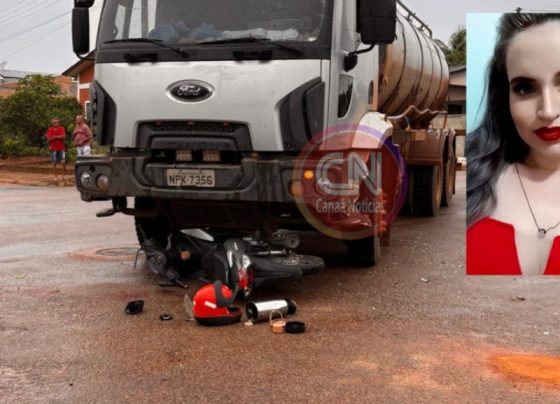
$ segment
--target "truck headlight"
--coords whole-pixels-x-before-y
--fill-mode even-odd
[[[90,188],[92,184],[92,180],[91,175],[87,172],[83,172],[80,176],[80,182],[82,186],[86,188]]]
[[[96,184],[99,189],[104,192],[107,192],[109,189],[110,182],[108,177],[107,176],[102,174],[103,175],[99,175],[96,180]]]

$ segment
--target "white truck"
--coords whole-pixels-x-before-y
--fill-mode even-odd
[[[454,130],[429,128],[432,118],[439,113],[447,91],[449,75],[444,56],[432,40],[428,27],[403,5],[390,0],[104,0],[95,50],[95,80],[91,86],[91,122],[96,143],[110,147],[110,155],[83,157],[77,161],[75,175],[78,189],[84,201],[112,199],[113,208],[98,215],[106,216],[119,212],[135,216],[140,242],[148,237],[167,245],[171,234],[192,229],[216,229],[273,238],[278,229],[299,230],[327,227],[329,236],[345,238],[351,260],[361,265],[373,266],[379,257],[380,239],[389,234],[390,220],[404,202],[409,211],[433,216],[441,206],[448,205],[454,192],[455,173]],[[328,153],[337,153],[327,166],[346,169],[358,160],[358,175],[345,180],[355,192],[353,202],[383,198],[383,209],[359,217],[359,233],[335,226],[337,212],[324,211],[319,227],[298,200],[307,191],[334,189],[328,171],[308,169]],[[73,15],[73,42],[76,55],[89,53],[89,9],[95,0],[76,0]],[[346,133],[342,142],[331,130],[339,128],[371,128],[380,137],[369,139]],[[383,180],[383,193],[362,194],[366,173]],[[382,150],[390,146],[406,164],[406,169],[385,160],[395,158]],[[311,146],[313,153],[302,169],[301,162]],[[134,206],[127,206],[127,198],[134,197]]]

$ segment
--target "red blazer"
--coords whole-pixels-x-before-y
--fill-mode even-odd
[[[521,269],[515,243],[515,230],[513,225],[487,217],[474,224],[467,229],[467,275],[522,275]],[[545,270],[544,275],[560,275],[560,237],[555,237],[547,263]]]

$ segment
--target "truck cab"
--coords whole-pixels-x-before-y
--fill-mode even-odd
[[[118,212],[134,215],[144,235],[164,241],[170,232],[192,228],[214,228],[271,234],[278,229],[319,229],[334,237],[345,238],[351,252],[369,266],[378,258],[379,238],[388,226],[379,226],[379,212],[362,215],[358,231],[346,231],[344,227],[356,217],[341,224],[330,217],[319,226],[304,197],[306,188],[312,192],[334,181],[326,170],[322,179],[317,168],[325,154],[336,153],[338,165],[346,171],[350,155],[365,167],[353,182],[338,171],[353,188],[359,200],[364,177],[377,173],[385,188],[382,196],[369,194],[367,198],[384,198],[382,221],[400,210],[414,170],[404,168],[399,159],[429,168],[421,181],[434,181],[432,193],[442,195],[445,163],[450,157],[453,139],[448,133],[429,131],[414,122],[430,122],[422,108],[433,112],[441,104],[446,87],[444,68],[413,72],[387,82],[387,77],[399,70],[390,64],[406,65],[407,60],[399,61],[399,49],[387,44],[419,32],[404,16],[397,16],[395,0],[207,0],[106,0],[103,5],[95,53],[95,80],[91,87],[91,123],[96,143],[110,147],[110,155],[79,158],[76,167],[76,185],[84,201],[111,198],[114,207],[103,216]],[[89,51],[88,12],[93,0],[75,0],[73,19],[74,50],[80,55]],[[371,140],[357,135],[361,128],[369,128],[376,134]],[[393,119],[383,111],[382,103],[392,108]],[[127,206],[127,197],[134,197],[135,207]],[[415,157],[415,150],[420,150],[424,158]],[[410,93],[402,99],[403,88]],[[417,112],[407,110],[413,103]],[[427,87],[424,79],[431,76]]]

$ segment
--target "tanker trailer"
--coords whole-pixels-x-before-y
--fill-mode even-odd
[[[279,231],[319,229],[330,236],[343,239],[348,248],[348,259],[358,265],[373,266],[379,258],[381,236],[389,234],[390,223],[402,204],[407,175],[401,158],[409,165],[413,206],[420,213],[431,214],[450,201],[452,186],[442,187],[442,180],[451,184],[454,177],[452,132],[427,127],[445,95],[448,73],[442,54],[403,6],[397,18],[396,0],[207,0],[113,0],[103,3],[95,56],[95,81],[90,87],[92,127],[97,143],[111,147],[110,155],[82,157],[76,162],[76,185],[84,201],[111,199],[113,207],[97,215],[106,217],[118,212],[135,216],[140,244],[149,239],[166,245],[193,228],[247,235],[256,233],[261,240],[275,240]],[[94,0],[76,0],[73,15],[73,50],[79,55],[89,52],[88,10]],[[366,212],[345,210],[349,205],[368,208]]]
[[[385,47],[382,57],[379,81],[379,110],[395,119],[400,120],[393,133],[393,141],[399,145],[400,152],[406,162],[408,173],[408,195],[405,206],[410,212],[428,216],[433,216],[441,206],[448,207],[455,192],[455,134],[453,129],[430,129],[430,122],[439,113],[447,113],[439,111],[444,103],[449,83],[449,72],[445,57],[440,49],[431,38],[432,34],[425,23],[418,18],[413,12],[401,4],[402,13],[398,16],[395,42]]]

